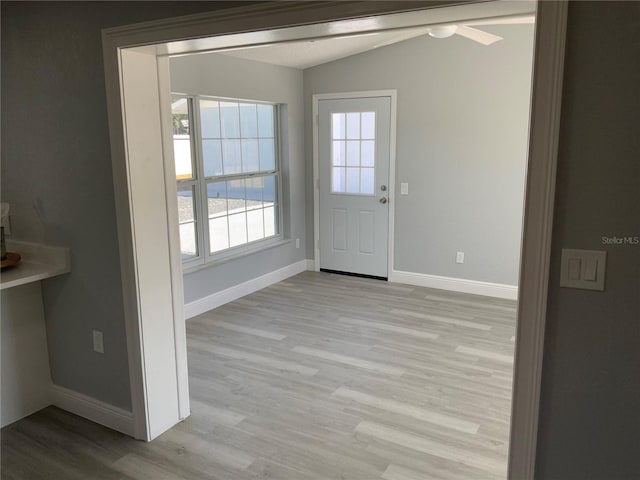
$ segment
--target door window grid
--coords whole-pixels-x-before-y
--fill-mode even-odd
[[[340,112],[331,114],[331,193],[339,193],[369,195],[373,195],[375,187],[375,127],[376,123],[375,112]]]

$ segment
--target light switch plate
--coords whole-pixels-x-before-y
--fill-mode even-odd
[[[408,195],[408,191],[409,187],[408,188],[408,183],[403,182],[400,184],[401,188],[401,195]]]
[[[560,286],[563,287],[604,291],[606,263],[606,251],[601,251],[570,249],[562,249]]]

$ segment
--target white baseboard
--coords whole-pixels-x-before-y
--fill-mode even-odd
[[[313,259],[306,259],[306,264],[307,266],[306,270],[309,271],[315,271],[315,260]]]
[[[185,318],[188,319],[203,313],[227,303],[286,279],[309,269],[309,260],[302,260],[245,282],[207,296],[189,303],[185,304],[184,309]]]
[[[390,282],[400,283],[430,288],[473,294],[493,297],[513,300],[517,300],[518,290],[518,286],[455,278],[401,271],[394,270],[389,277]]]
[[[127,411],[66,388],[56,385],[52,385],[51,389],[53,405],[99,424],[133,437],[134,435],[133,416],[132,412]]]

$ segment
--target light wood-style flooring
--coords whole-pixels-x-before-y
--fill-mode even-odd
[[[506,473],[516,310],[515,302],[324,273],[306,272],[188,321],[188,344],[192,416],[151,443],[136,441],[51,406],[2,430],[2,479],[103,479],[172,480],[209,479],[232,480],[259,479],[290,480],[454,480],[505,479]]]

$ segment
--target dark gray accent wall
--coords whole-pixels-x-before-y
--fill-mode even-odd
[[[551,270],[550,274],[536,473],[538,480],[628,480],[640,478],[640,244],[602,245],[602,237],[640,236],[640,2],[571,2],[569,11]],[[605,292],[559,288],[560,256],[562,247],[608,251]]]
[[[104,79],[101,34],[103,28],[236,6],[237,2],[1,2],[2,71],[1,75],[2,201],[11,202],[13,238],[69,247],[72,253],[72,270],[70,274],[42,282],[52,377],[54,383],[128,410],[131,404],[123,311]],[[104,355],[92,351],[93,329],[104,331]]]

